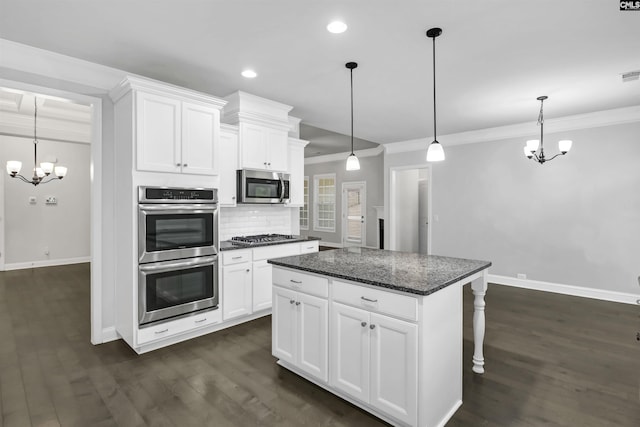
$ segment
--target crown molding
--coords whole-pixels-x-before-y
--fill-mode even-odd
[[[0,38],[0,50],[2,54],[2,67],[19,71],[41,75],[75,83],[108,91],[118,84],[128,73],[124,71],[72,57]]]
[[[640,122],[640,105],[569,116],[545,120],[545,132],[553,133],[617,125],[629,123]],[[539,131],[536,125],[528,122],[519,124],[477,130],[439,136],[438,140],[445,146],[450,146],[495,141],[514,138],[522,138],[536,135]],[[382,144],[386,154],[415,151],[426,149],[429,143],[433,140],[433,136],[423,138]]]
[[[342,153],[338,153],[311,157],[305,158],[304,163],[305,165],[310,164],[317,164],[338,161],[345,161],[347,157],[352,153],[348,152],[344,152]],[[354,151],[354,152],[358,158],[369,157],[373,157],[378,155],[383,152],[384,148],[381,144],[377,147],[363,150],[358,150]]]
[[[131,90],[136,90],[149,93],[153,93],[163,95],[169,95],[187,99],[191,101],[203,103],[220,110],[227,104],[227,101],[217,97],[203,93],[155,80],[136,76],[126,76],[118,85],[111,90],[109,94],[114,103]]]
[[[306,147],[309,143],[310,141],[297,138],[293,137],[289,137],[288,140],[288,144],[292,146],[298,146],[302,148]]]

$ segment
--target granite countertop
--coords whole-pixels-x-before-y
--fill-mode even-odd
[[[221,241],[219,249],[221,251],[225,251],[241,249],[249,249],[257,247],[266,246],[294,243],[310,241],[317,241],[322,240],[318,237],[306,236],[293,236],[293,238],[284,241],[266,242],[257,243],[251,244],[245,244],[234,242],[230,240],[225,241]]]
[[[344,248],[303,255],[293,256],[268,260],[271,264],[357,282],[388,288],[419,295],[428,295],[491,266],[492,262],[403,252],[362,248]]]

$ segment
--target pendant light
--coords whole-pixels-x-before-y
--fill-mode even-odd
[[[350,70],[351,84],[351,154],[348,156],[346,164],[346,170],[349,171],[360,170],[360,165],[357,156],[354,154],[353,127],[353,70],[355,68],[359,65],[355,62],[348,62],[344,66]]]
[[[541,96],[536,99],[540,101],[540,110],[538,118],[538,125],[540,125],[540,140],[528,140],[524,149],[524,154],[528,159],[532,159],[540,164],[543,164],[554,159],[560,155],[565,155],[571,149],[572,141],[570,140],[560,140],[558,143],[560,153],[550,158],[546,158],[543,146],[543,128],[544,124],[543,109],[543,101],[549,98],[546,96]]]
[[[425,35],[433,40],[433,106],[434,136],[434,140],[430,144],[428,148],[426,159],[429,162],[445,161],[445,154],[442,145],[437,141],[436,122],[436,79],[435,56],[435,38],[442,34],[442,28],[430,28]]]
[[[14,178],[18,178],[23,182],[31,184],[35,186],[49,182],[55,179],[60,179],[64,178],[67,172],[67,168],[63,166],[54,166],[54,164],[50,162],[42,162],[39,168],[37,164],[37,146],[39,142],[37,138],[37,98],[34,97],[34,138],[33,142],[34,146],[34,160],[33,175],[31,179],[28,179],[21,175],[19,173],[22,167],[22,162],[14,160],[7,161],[6,166],[6,170],[10,177]],[[56,177],[52,177],[48,176],[53,172],[55,172]],[[45,180],[46,176],[50,179]]]

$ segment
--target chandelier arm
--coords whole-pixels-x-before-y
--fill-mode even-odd
[[[27,179],[22,175],[20,174],[15,174],[17,175],[11,177],[15,178],[19,178],[21,180],[26,183],[31,183],[33,182]]]
[[[48,180],[45,181],[45,180],[40,181],[39,184],[45,184],[55,180],[60,179],[59,177],[49,177]]]
[[[557,154],[552,157],[548,159],[546,159],[546,161],[550,161],[561,155],[563,155],[566,153],[559,153]]]

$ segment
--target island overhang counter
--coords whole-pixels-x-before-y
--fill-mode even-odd
[[[483,373],[484,297],[487,287],[487,272],[491,262],[364,248],[346,248],[269,260],[273,267],[272,353],[278,359],[278,364],[288,369],[394,425],[430,427],[444,425],[462,403],[462,286],[470,282],[474,295],[474,339],[473,372]]]

